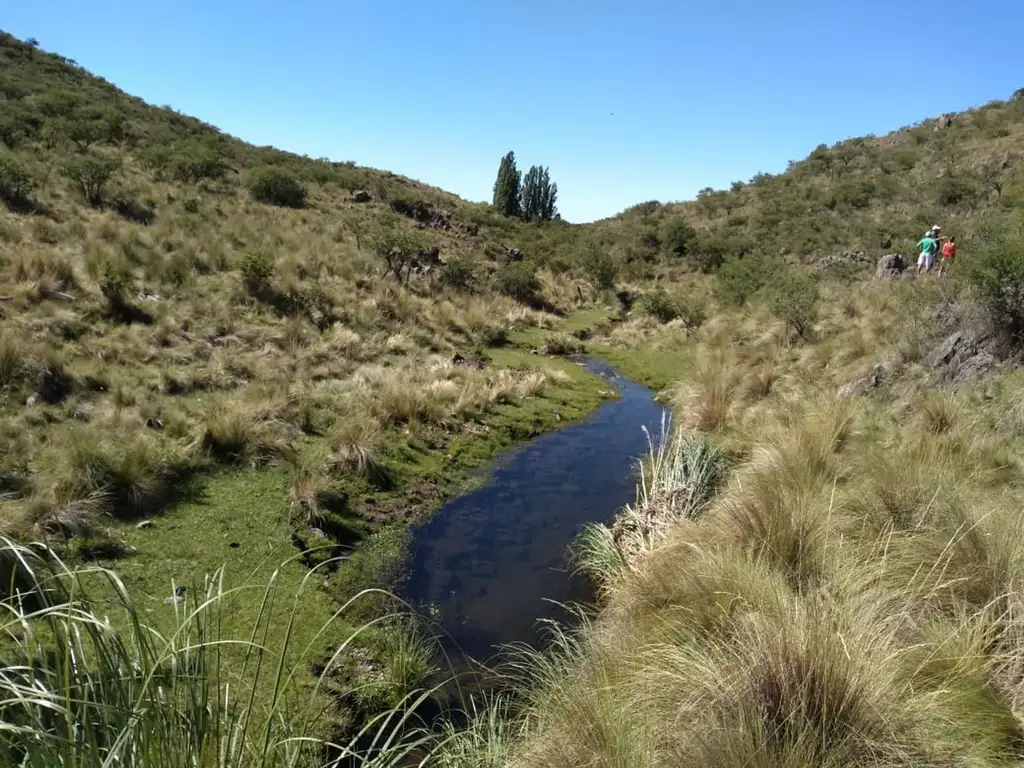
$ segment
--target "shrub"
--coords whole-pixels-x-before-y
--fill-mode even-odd
[[[120,315],[127,303],[127,297],[132,287],[133,279],[130,271],[123,262],[108,261],[104,264],[99,286],[102,293],[108,304],[108,310],[112,313]]]
[[[667,252],[676,256],[685,256],[692,252],[698,241],[698,235],[695,229],[682,218],[677,218],[669,221],[663,229],[660,240]]]
[[[0,335],[0,389],[16,382],[24,363],[24,350],[20,341],[13,335],[5,334]]]
[[[711,237],[701,238],[700,242],[696,245],[693,254],[695,263],[700,270],[707,274],[713,273],[721,267],[728,255],[739,252],[742,248],[720,236]]]
[[[248,253],[239,260],[238,270],[242,277],[245,287],[250,294],[254,294],[266,289],[269,285],[275,269],[275,260],[271,255],[263,251],[253,251]]]
[[[993,326],[1007,331],[1018,341],[1024,338],[1024,224],[1018,222],[1015,228],[992,233],[983,242],[975,259],[970,263],[965,273],[967,280],[973,287],[981,304]]]
[[[704,323],[707,318],[707,307],[703,301],[695,297],[685,297],[677,302],[678,317],[683,321],[688,333],[697,329]]]
[[[275,418],[271,410],[258,404],[237,402],[220,404],[207,415],[200,440],[205,453],[219,463],[232,464],[248,462],[253,466],[261,466],[291,453],[290,445],[284,434],[283,424]]]
[[[152,207],[139,200],[136,195],[126,191],[119,191],[111,198],[114,209],[119,215],[128,220],[139,224],[148,225],[152,224],[156,217],[156,212]]]
[[[283,207],[300,208],[304,207],[306,203],[306,190],[297,178],[286,170],[272,166],[268,166],[255,170],[249,179],[248,188],[253,198],[259,202]]]
[[[583,245],[577,255],[577,261],[589,280],[597,290],[602,290],[613,288],[618,273],[619,265],[614,256],[595,242],[588,242]]]
[[[532,263],[524,261],[507,264],[497,275],[497,288],[503,294],[517,301],[528,304],[535,304],[539,297],[540,283],[536,275],[536,268]]]
[[[167,158],[167,165],[176,179],[185,183],[196,183],[204,179],[215,180],[223,177],[226,171],[226,165],[219,151],[208,144],[195,142],[182,144]]]
[[[772,284],[769,299],[769,305],[773,314],[783,320],[803,338],[807,333],[817,316],[819,293],[816,281],[810,276],[794,273],[788,273],[781,276]]]
[[[462,255],[458,255],[442,265],[440,272],[442,282],[446,285],[460,291],[472,291],[476,278],[475,264],[471,258]]]
[[[93,154],[82,154],[74,157],[67,161],[62,168],[63,174],[73,182],[82,194],[87,203],[94,207],[101,207],[104,201],[104,193],[106,186],[114,174],[120,168],[120,160],[115,157]]]
[[[400,226],[385,222],[370,239],[373,251],[385,264],[386,274],[390,273],[400,282],[408,279],[418,256],[428,249],[428,243],[425,237],[417,232],[409,231]]]
[[[973,179],[965,176],[948,176],[940,180],[936,188],[937,199],[940,204],[947,207],[970,207],[977,201],[979,194],[978,185]]]
[[[396,197],[391,200],[389,204],[390,208],[395,212],[421,222],[429,220],[433,212],[432,208],[429,203],[422,200],[400,197]]]
[[[652,293],[645,295],[642,300],[642,307],[645,312],[662,323],[667,323],[679,317],[679,309],[677,303],[664,290],[660,289]]]
[[[0,156],[0,199],[11,205],[19,205],[24,203],[28,198],[33,186],[33,179],[24,166],[13,154],[4,151]]]
[[[582,354],[586,351],[581,341],[573,335],[566,333],[555,333],[549,335],[539,350],[543,354],[555,356],[565,356]]]
[[[715,296],[724,303],[735,306],[741,306],[754,294],[764,286],[767,280],[767,265],[762,256],[751,254],[742,258],[735,256],[727,258],[719,270],[714,288]]]

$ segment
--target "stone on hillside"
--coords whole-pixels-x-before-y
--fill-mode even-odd
[[[901,254],[897,253],[891,253],[880,258],[877,264],[875,275],[875,279],[884,280],[890,280],[900,278],[906,268],[906,264]]]
[[[353,202],[358,203],[367,203],[372,201],[372,196],[369,191],[365,190],[358,190],[353,193],[352,198]]]
[[[1000,362],[1000,347],[998,338],[994,336],[979,336],[972,332],[960,330],[951,334],[941,341],[924,360],[929,367],[940,371],[941,379],[957,384],[969,381],[996,368]]]
[[[829,255],[818,261],[815,266],[817,270],[822,271],[841,265],[847,265],[853,267],[858,267],[869,266],[873,260],[871,256],[861,251],[849,251]]]
[[[839,396],[844,397],[852,397],[867,394],[880,388],[884,382],[886,375],[886,370],[883,364],[876,364],[872,368],[868,376],[851,381],[843,385],[838,392]]]
[[[962,355],[972,346],[962,332],[958,331],[945,338],[928,356],[925,362],[929,367],[936,368],[950,364],[957,355]]]

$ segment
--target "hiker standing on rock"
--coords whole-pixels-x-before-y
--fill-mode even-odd
[[[923,269],[926,273],[931,271],[934,264],[936,254],[938,253],[940,240],[939,233],[941,228],[935,224],[926,234],[919,243],[920,254],[917,263],[917,274],[920,275]]]
[[[937,275],[940,278],[949,273],[956,255],[957,247],[955,236],[951,236],[941,247],[941,260]]]

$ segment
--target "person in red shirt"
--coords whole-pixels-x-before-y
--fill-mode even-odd
[[[942,277],[948,273],[956,256],[957,248],[955,237],[951,237],[942,245],[941,252],[941,261],[938,273],[938,277]]]

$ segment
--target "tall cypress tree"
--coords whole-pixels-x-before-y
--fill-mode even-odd
[[[548,167],[532,166],[524,177],[522,191],[522,215],[525,220],[551,221],[556,215],[557,185],[551,182]]]
[[[544,167],[542,174],[542,189],[540,209],[540,218],[544,221],[550,221],[554,219],[557,213],[557,208],[556,204],[557,196],[557,184],[551,183],[548,168]]]
[[[521,175],[517,168],[514,152],[510,151],[501,160],[493,192],[493,206],[501,214],[507,216],[521,216]]]
[[[542,168],[532,165],[523,178],[522,191],[522,217],[528,221],[540,219],[543,200],[543,179]]]

